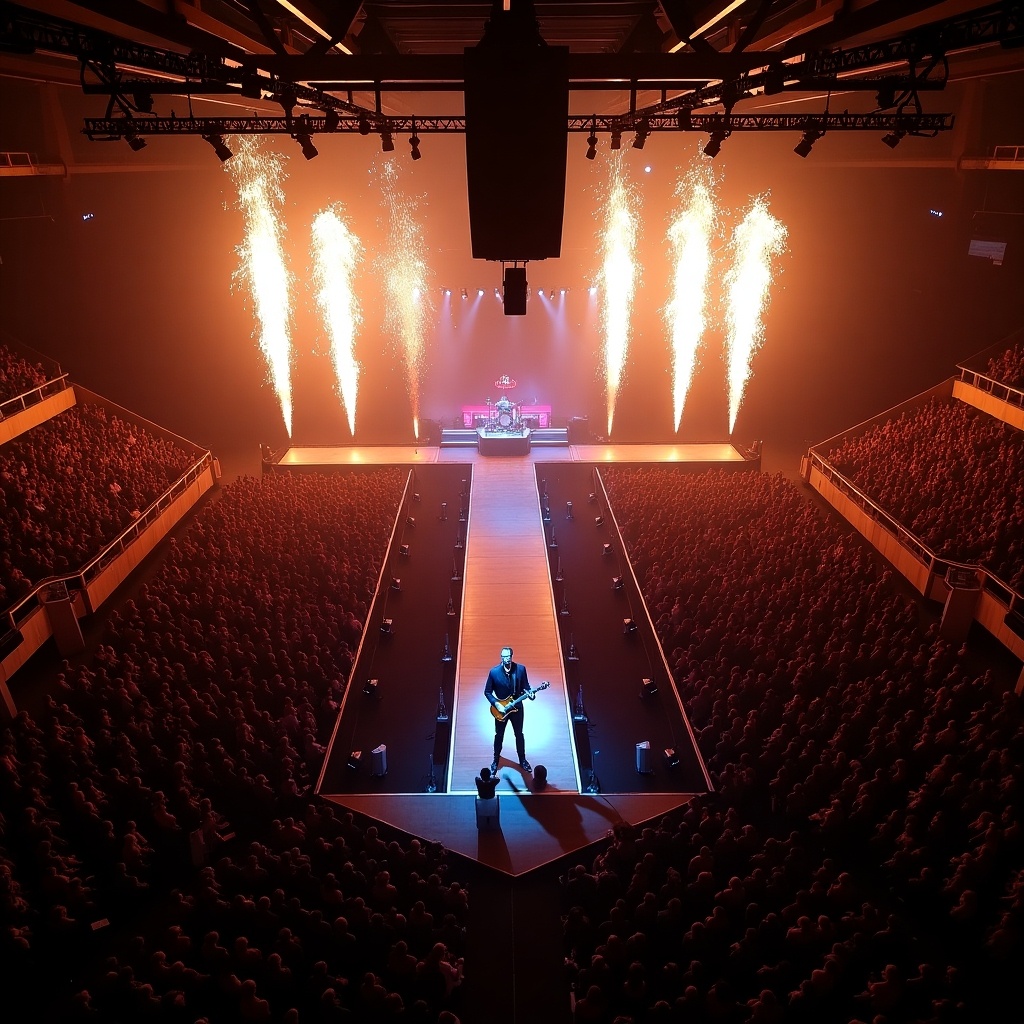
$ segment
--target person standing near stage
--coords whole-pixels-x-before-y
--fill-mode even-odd
[[[500,651],[501,663],[490,669],[484,688],[484,696],[495,710],[501,713],[502,703],[529,692],[529,699],[535,699],[536,694],[530,691],[526,668],[522,665],[512,661],[513,649],[506,644]],[[532,767],[526,758],[523,728],[523,707],[521,702],[506,716],[495,718],[494,754],[490,770],[492,775],[497,772],[507,723],[511,721],[515,735],[517,753],[520,766],[527,773],[532,772]]]

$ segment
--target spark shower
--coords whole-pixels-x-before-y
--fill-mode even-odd
[[[663,309],[671,374],[674,431],[679,432],[688,392],[700,365],[711,318],[724,328],[729,432],[733,432],[756,354],[764,340],[764,322],[775,260],[785,251],[786,228],[769,213],[766,196],[754,197],[726,244],[714,249],[724,215],[716,199],[717,182],[710,167],[697,165],[680,175],[662,244],[671,268],[671,294]],[[224,165],[237,189],[237,208],[243,213],[244,233],[235,280],[249,291],[256,323],[254,330],[289,438],[292,431],[293,401],[291,379],[294,351],[291,324],[295,281],[284,252],[284,191],[286,156],[262,150],[258,138],[243,136],[232,140],[235,157]],[[388,240],[370,265],[380,280],[388,303],[383,331],[391,336],[406,372],[414,437],[420,437],[422,379],[430,337],[429,264],[416,202],[401,189],[396,159],[383,159],[375,171]],[[612,433],[616,402],[627,372],[636,289],[644,274],[636,256],[642,219],[639,194],[627,182],[622,154],[608,162],[609,176],[598,214],[600,309],[608,436]],[[346,412],[350,433],[355,436],[357,402],[362,368],[356,356],[363,318],[358,297],[364,247],[345,218],[344,206],[334,201],[316,215],[310,228],[314,298],[329,346],[338,399]],[[720,275],[723,292],[715,304],[709,294],[720,251],[728,264]]]

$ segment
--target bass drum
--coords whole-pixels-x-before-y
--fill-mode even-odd
[[[506,429],[512,428],[513,418],[511,411],[501,411],[498,416],[497,422],[499,427]]]

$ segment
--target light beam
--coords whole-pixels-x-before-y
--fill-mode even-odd
[[[350,431],[354,435],[360,365],[355,357],[355,336],[362,319],[355,284],[355,274],[362,257],[362,244],[343,219],[344,210],[341,204],[335,204],[316,215],[312,225],[312,240],[316,297],[330,341],[331,355],[339,393],[347,415]]]
[[[261,151],[258,139],[253,136],[235,136],[230,145],[235,157],[224,165],[238,189],[238,205],[245,218],[245,239],[237,248],[240,262],[234,278],[249,287],[255,308],[259,336],[258,343],[267,363],[270,382],[277,394],[287,432],[291,438],[292,421],[291,363],[292,355],[289,324],[291,312],[289,293],[291,277],[282,252],[284,156]]]
[[[751,370],[752,359],[763,343],[764,330],[763,317],[772,278],[772,258],[785,252],[786,227],[768,212],[765,197],[756,197],[742,222],[735,229],[729,246],[733,262],[725,278],[726,300],[726,349],[730,435],[733,430]]]

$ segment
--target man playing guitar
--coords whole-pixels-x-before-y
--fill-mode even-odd
[[[513,649],[507,645],[500,650],[501,663],[490,669],[484,688],[484,694],[490,704],[495,720],[494,754],[490,770],[492,774],[497,772],[507,723],[511,721],[515,735],[517,753],[520,766],[524,772],[532,773],[532,767],[526,757],[523,730],[523,715],[522,700],[535,698],[538,691],[547,687],[547,683],[542,684],[537,690],[530,690],[526,667],[512,661]]]

